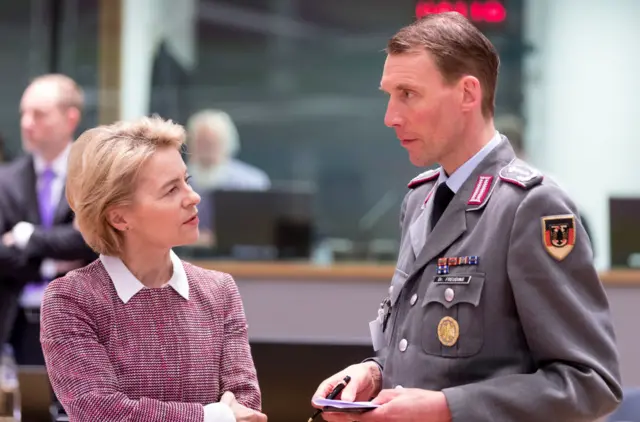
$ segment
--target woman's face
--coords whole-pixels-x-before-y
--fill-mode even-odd
[[[178,150],[168,147],[160,149],[149,159],[145,163],[141,171],[134,196],[133,203],[122,210],[122,219],[126,226],[126,237],[138,246],[164,249],[194,243],[199,237],[197,210],[197,205],[200,201],[200,196],[194,192],[188,182],[186,167]]]

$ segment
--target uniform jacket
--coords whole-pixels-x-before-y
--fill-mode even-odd
[[[383,369],[383,388],[409,387],[443,391],[455,422],[528,421],[591,421],[612,411],[619,403],[622,395],[617,351],[607,297],[594,267],[590,242],[573,203],[563,190],[518,158],[505,137],[475,169],[456,194],[431,232],[428,222],[440,169],[428,171],[413,180],[402,204],[401,219],[402,236],[400,252],[384,314],[383,347],[377,360]]]

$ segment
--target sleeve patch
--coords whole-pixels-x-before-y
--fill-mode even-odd
[[[564,260],[574,248],[576,237],[576,232],[575,217],[572,213],[567,215],[558,215],[546,216],[542,218],[542,234],[543,244],[546,250],[552,257],[558,261]]]

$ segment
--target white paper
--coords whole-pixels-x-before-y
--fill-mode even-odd
[[[343,409],[365,409],[369,410],[380,406],[371,402],[352,402],[339,400],[335,400],[319,398],[314,398],[313,402],[316,406],[321,407],[329,406],[334,408]]]

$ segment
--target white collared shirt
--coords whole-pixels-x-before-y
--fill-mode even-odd
[[[100,255],[100,259],[111,279],[119,297],[125,304],[141,290],[146,288],[130,271],[122,261],[122,260],[114,256]],[[185,299],[189,300],[189,288],[187,276],[182,263],[178,256],[172,251],[170,251],[170,256],[173,267],[173,273],[166,285],[171,287]]]
[[[492,138],[484,147],[468,160],[448,177],[443,170],[440,173],[437,185],[446,182],[449,187],[456,194],[475,169],[482,161],[502,140],[500,133],[497,130]]]
[[[131,272],[126,266],[120,258],[101,254],[99,258],[108,274],[113,284],[117,294],[124,304],[128,303],[137,293],[146,288]],[[181,296],[186,300],[189,300],[189,286],[187,276],[180,258],[172,251],[170,251],[170,257],[173,268],[173,272],[171,277],[164,287],[171,287]],[[203,406],[204,418],[204,422],[235,422],[236,420],[232,410],[228,405],[219,402],[217,403],[211,403]]]

